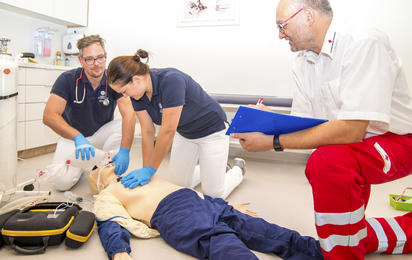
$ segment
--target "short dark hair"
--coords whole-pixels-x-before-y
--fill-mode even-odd
[[[89,46],[94,43],[99,43],[102,47],[105,53],[106,53],[105,48],[105,40],[98,34],[94,35],[85,36],[77,41],[77,47],[79,50],[79,56],[82,56],[84,48]]]

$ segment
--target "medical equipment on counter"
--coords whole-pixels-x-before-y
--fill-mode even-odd
[[[56,57],[54,61],[54,65],[59,66],[61,66],[62,60],[61,54],[58,50],[56,53]]]
[[[73,101],[74,103],[79,104],[83,103],[86,93],[86,85],[84,82],[84,90],[83,97],[81,101],[78,100],[78,84],[79,80],[82,80],[82,76],[84,71],[84,67],[81,71],[80,77],[76,80],[76,100]],[[107,80],[106,78],[105,93],[105,99],[103,100],[103,104],[104,106],[108,106],[110,102],[108,98],[107,97]],[[106,76],[106,71],[105,74]]]
[[[30,195],[50,194],[50,191],[40,192],[42,191],[28,191],[18,190],[19,188],[28,186],[35,182],[35,178],[29,181],[16,186],[17,160],[17,94],[17,79],[18,67],[17,62],[20,57],[23,57],[23,54],[18,54],[14,62],[11,54],[7,52],[7,43],[11,40],[7,38],[0,38],[0,203],[3,196],[15,194],[20,195]]]

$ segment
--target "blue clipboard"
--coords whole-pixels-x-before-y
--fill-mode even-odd
[[[311,118],[294,116],[266,111],[244,106],[240,106],[235,115],[225,135],[229,135],[232,133],[259,132],[269,135],[279,135],[299,131],[315,126],[328,121],[329,120]]]

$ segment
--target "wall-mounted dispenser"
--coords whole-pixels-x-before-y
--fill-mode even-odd
[[[31,41],[32,41],[30,50],[37,56],[50,56],[51,54],[51,50],[52,34],[53,34],[59,30],[57,29],[56,29],[48,27],[42,27],[35,30],[31,30],[31,38],[30,36]]]
[[[63,38],[63,53],[66,55],[78,55],[79,53],[79,51],[77,47],[77,41],[85,36],[84,34],[73,33],[73,34],[64,35]]]

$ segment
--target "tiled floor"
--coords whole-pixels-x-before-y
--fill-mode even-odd
[[[271,161],[245,158],[247,163],[247,172],[243,182],[227,199],[233,202],[251,202],[250,209],[258,212],[260,216],[271,222],[299,231],[303,235],[308,235],[316,237],[311,189],[303,173],[304,164],[290,164]],[[107,259],[96,230],[89,239],[80,249],[69,249],[63,244],[49,247],[43,255],[37,256],[27,256],[16,254],[11,248],[7,246],[0,249],[0,259],[44,259]],[[374,216],[389,217],[403,214],[406,212],[394,210],[389,203],[388,194],[392,193],[397,194],[401,193],[405,187],[412,185],[412,176],[386,184],[373,186],[370,203],[366,212],[367,216]],[[133,251],[131,255],[133,259],[195,259],[173,249],[159,237],[152,239],[143,239],[131,238],[131,245]],[[43,169],[51,163],[53,154],[47,154],[29,158],[26,163],[19,161],[20,169],[17,176],[18,183],[34,178],[37,169]],[[87,169],[76,186],[71,191],[79,196],[92,200],[88,185],[87,176],[91,169]],[[133,146],[131,154],[131,162],[129,170],[139,167],[142,165],[140,146]],[[66,201],[63,193],[54,189],[52,185],[42,185],[40,190],[51,190],[51,201]],[[392,256],[374,254],[367,255],[366,259],[389,259],[400,260],[411,259],[412,255],[400,255]],[[274,255],[255,252],[259,259],[280,259]],[[162,164],[158,172],[160,174],[168,169],[168,157]],[[79,204],[86,210],[91,210],[91,204],[86,202]],[[229,158],[229,163],[233,164],[233,158]],[[17,199],[17,196],[12,196],[11,200]],[[3,202],[0,206],[7,204]]]

